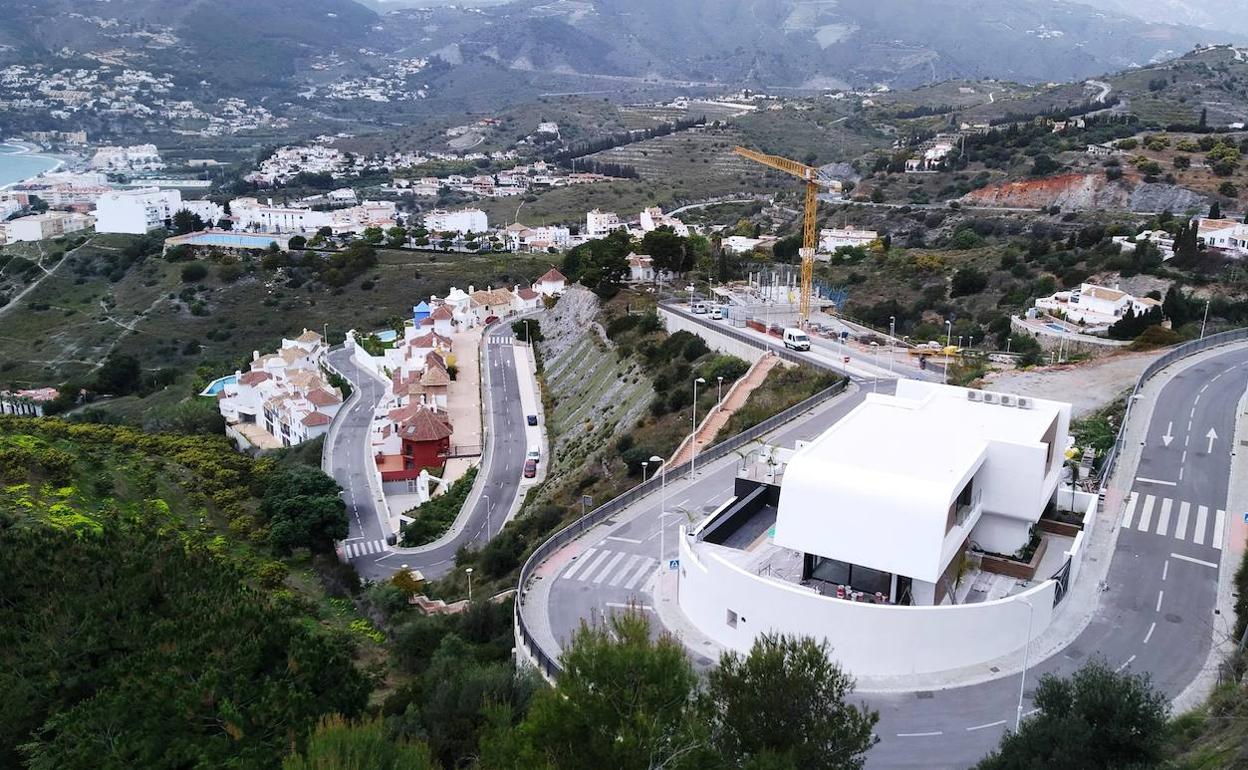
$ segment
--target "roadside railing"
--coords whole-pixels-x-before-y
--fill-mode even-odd
[[[542,648],[529,629],[524,616],[525,599],[534,571],[548,558],[564,546],[612,516],[621,512],[642,498],[659,491],[663,477],[657,474],[650,479],[635,486],[565,527],[550,537],[531,554],[521,569],[518,594],[515,606],[515,624],[520,641],[546,676],[553,678],[561,671],[556,655]],[[843,380],[835,385],[699,453],[697,459],[701,463],[707,463],[724,457],[784,425],[798,416],[842,393],[848,384]],[[676,467],[667,469],[666,473],[677,477],[690,471],[691,463],[687,462]],[[758,345],[758,341],[746,338],[752,344]],[[811,363],[804,359],[797,359],[801,363]]]
[[[726,324],[716,324],[692,314],[683,313],[670,306],[682,304],[675,300],[667,300],[660,303],[663,308],[669,312],[675,312],[680,314],[681,318],[698,324],[727,337],[754,347],[759,347],[772,352],[780,358],[791,363],[811,366],[829,371],[837,370],[817,359],[799,356],[786,348],[777,340],[778,347],[767,347],[758,337],[747,335]]]
[[[1148,381],[1159,372],[1179,360],[1211,348],[1246,340],[1248,340],[1248,328],[1241,328],[1215,334],[1179,345],[1149,364],[1139,377],[1127,402],[1127,409],[1114,442],[1102,465],[1099,480],[1099,487],[1104,488],[1118,461],[1122,448],[1133,405],[1140,392]]]

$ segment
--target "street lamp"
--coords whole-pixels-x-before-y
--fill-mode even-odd
[[[646,480],[646,471],[650,461],[644,461],[641,463],[642,469],[642,483],[644,484]]]
[[[693,425],[691,433],[691,441],[692,453],[691,458],[690,479],[694,476],[696,464],[697,446],[697,440],[696,435],[698,427],[697,414],[697,388],[698,384],[705,384],[706,380],[701,376],[693,380]]]
[[[1032,629],[1032,620],[1034,612],[1034,607],[1029,600],[1019,598],[1019,601],[1027,605],[1029,610],[1028,619],[1027,641],[1024,647],[1023,656],[1023,667],[1020,679],[1018,704],[1017,708],[1015,732],[1018,733],[1021,723],[1025,683],[1028,665],[1028,658]]]
[[[879,343],[873,340],[869,343],[873,350],[874,356],[874,363],[878,371],[878,363]],[[878,386],[878,381],[879,377],[877,372],[876,376],[872,379],[873,392],[877,392]]]
[[[949,359],[948,348],[951,347],[951,340],[952,320],[946,320],[947,334],[946,348],[944,358],[944,362],[942,376],[942,380],[943,384],[947,384],[947,379]]]
[[[665,543],[663,524],[666,513],[666,472],[667,462],[662,458],[656,455],[649,458],[649,462],[660,463],[661,483],[661,494],[660,513],[658,521],[660,532],[660,542],[659,565],[660,575],[662,571],[662,560],[664,551]]]
[[[1211,299],[1207,299],[1206,306],[1202,320],[1200,338],[1202,341],[1205,335],[1205,330],[1209,311],[1210,307]]]
[[[473,567],[468,567],[464,569],[467,576],[468,584],[468,600],[471,604],[472,598],[472,581]]]
[[[722,402],[722,388],[723,376],[718,376],[717,379],[718,383],[717,398],[717,402]]]

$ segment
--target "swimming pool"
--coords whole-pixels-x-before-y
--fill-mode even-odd
[[[288,238],[269,234],[256,234],[213,232],[201,232],[188,234],[169,239],[167,243],[195,246],[217,246],[226,248],[249,249],[261,250],[269,248],[271,244],[276,243],[280,247],[285,247],[289,242]]]
[[[1068,331],[1065,327],[1059,324],[1053,323],[1046,323],[1045,326],[1060,333],[1067,333]]]
[[[373,334],[379,341],[388,343],[396,340],[398,335],[397,331],[393,329],[388,329],[386,330],[378,331]]]
[[[227,385],[235,384],[237,381],[237,375],[230,375],[216,379],[210,383],[200,394],[201,396],[216,397],[224,388]]]

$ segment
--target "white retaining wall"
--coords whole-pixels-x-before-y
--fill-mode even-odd
[[[660,305],[658,309],[658,315],[668,332],[686,331],[701,337],[709,347],[721,353],[735,356],[754,364],[768,352],[759,345],[753,345],[723,334],[717,333],[712,327],[708,327],[669,310]]]
[[[928,607],[880,605],[847,601],[825,596],[795,584],[750,573],[715,552],[716,546],[700,542],[697,556],[683,527],[680,540],[679,606],[686,616],[702,632],[723,646],[747,654],[757,634],[774,631],[826,639],[833,648],[833,656],[851,673],[862,676],[893,676],[936,672],[979,664],[1022,649],[1030,633],[1033,640],[1048,627],[1054,615],[1055,582],[1050,579],[1025,592],[1001,600],[971,604]],[[729,611],[736,613],[736,628],[729,626]]]

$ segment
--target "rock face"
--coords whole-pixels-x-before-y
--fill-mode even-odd
[[[969,193],[961,199],[965,204],[1009,208],[1042,208],[1056,206],[1064,210],[1085,209],[1114,209],[1150,213],[1168,210],[1178,212],[1205,205],[1207,201],[1204,196],[1182,187],[1156,183],[1145,183],[1126,177],[1112,182],[1100,173],[1088,174],[1070,173],[1035,179],[1022,180],[987,186]]]

